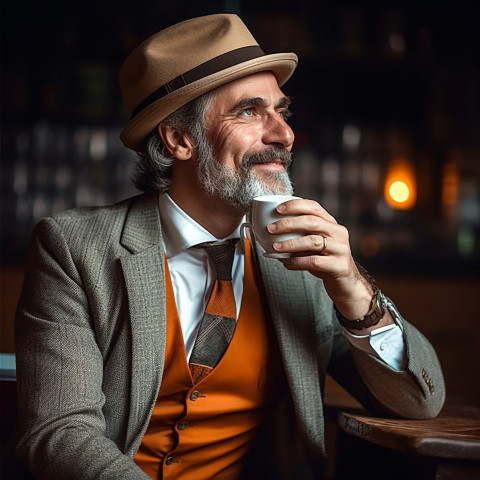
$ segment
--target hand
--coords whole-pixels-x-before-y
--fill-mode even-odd
[[[372,285],[365,277],[361,275],[352,256],[347,229],[336,221],[321,205],[314,201],[305,199],[287,201],[276,208],[281,215],[294,215],[268,225],[269,232],[277,234],[282,233],[301,232],[305,236],[273,245],[278,252],[293,254],[290,258],[280,260],[288,270],[304,270],[323,280],[327,292],[339,311],[347,318],[352,319],[361,318],[368,312],[373,293]]]

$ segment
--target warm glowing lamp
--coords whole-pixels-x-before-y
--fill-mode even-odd
[[[389,188],[389,195],[391,199],[398,203],[403,203],[407,202],[410,196],[410,190],[408,184],[403,181],[394,181]]]
[[[385,199],[392,208],[405,210],[410,209],[416,204],[416,181],[413,167],[409,161],[405,159],[396,159],[389,167],[386,178],[384,192]]]

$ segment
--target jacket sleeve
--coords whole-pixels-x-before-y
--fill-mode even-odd
[[[441,411],[445,401],[445,385],[441,367],[434,348],[421,332],[402,318],[391,300],[387,299],[387,305],[403,330],[403,334],[406,357],[406,368],[401,371],[396,371],[376,356],[354,347],[345,347],[346,340],[343,336],[342,330],[332,311],[333,321],[335,326],[334,343],[329,371],[336,380],[356,397],[365,407],[373,412],[406,418],[418,419],[433,418]]]
[[[27,257],[24,285],[16,316],[16,348],[19,424],[18,454],[26,463],[36,478],[43,479],[141,480],[150,478],[106,435],[106,424],[102,411],[104,396],[102,391],[103,375],[103,359],[97,344],[87,297],[82,279],[73,260],[61,229],[53,219],[45,219],[38,224],[32,236]]]

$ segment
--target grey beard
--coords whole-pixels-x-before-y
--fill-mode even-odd
[[[253,165],[264,163],[270,160],[281,158],[287,169],[291,162],[291,154],[285,150],[279,150],[274,147],[269,147],[263,152],[259,154],[247,154],[243,157],[241,167],[236,170],[225,165],[215,157],[212,149],[208,142],[199,142],[198,147],[198,165],[197,172],[200,183],[205,192],[221,199],[229,205],[245,212],[250,208],[253,198],[257,196],[281,194],[288,195],[293,195],[293,186],[286,170],[268,172],[264,178],[258,178],[251,170]]]

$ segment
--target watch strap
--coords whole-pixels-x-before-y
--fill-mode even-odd
[[[350,330],[360,330],[374,326],[380,322],[384,315],[386,310],[386,301],[382,291],[374,287],[374,291],[369,310],[366,315],[362,318],[350,320],[343,316],[334,305],[334,307],[338,321],[344,327]]]

